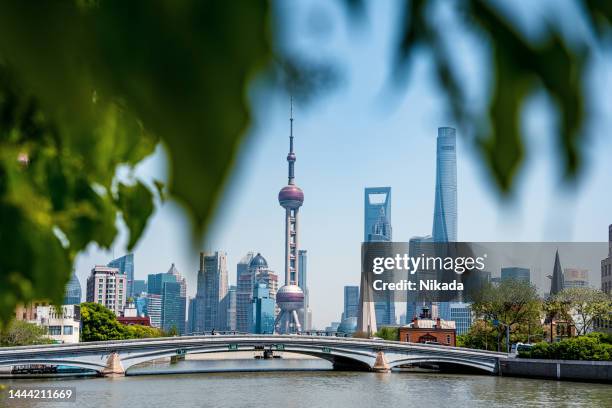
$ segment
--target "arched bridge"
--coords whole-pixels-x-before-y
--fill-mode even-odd
[[[296,335],[209,335],[96,342],[73,344],[43,345],[0,348],[0,366],[32,364],[65,365],[94,370],[103,375],[123,375],[131,366],[155,359],[192,354],[262,350],[283,351],[314,356],[330,361],[335,369],[387,371],[394,367],[410,364],[428,363],[435,364],[451,364],[475,368],[493,374],[498,373],[499,359],[508,356],[503,353],[435,345],[366,339]]]

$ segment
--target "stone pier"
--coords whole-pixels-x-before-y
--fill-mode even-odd
[[[391,370],[390,366],[386,360],[384,353],[382,351],[378,351],[375,363],[372,369],[372,371],[376,372],[387,373],[391,371]]]
[[[107,359],[106,367],[99,374],[104,377],[121,377],[125,375],[125,371],[121,363],[121,360],[117,352],[112,352]]]

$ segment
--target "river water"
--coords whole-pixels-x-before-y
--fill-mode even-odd
[[[302,407],[306,408],[327,407],[488,407],[540,407],[547,406],[612,407],[612,389],[611,385],[499,377],[486,375],[401,372],[382,374],[363,372],[334,372],[328,362],[314,359],[250,360],[189,360],[171,364],[167,361],[152,363],[130,369],[129,376],[118,378],[80,378],[0,380],[4,385],[31,387],[41,386],[76,387],[77,403],[34,402],[30,401],[10,402],[8,406],[23,407],[148,407],[180,408],[187,407]],[[260,370],[255,372],[244,372],[244,370]]]

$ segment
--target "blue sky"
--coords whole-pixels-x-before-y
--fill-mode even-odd
[[[426,54],[418,53],[406,86],[389,91],[390,62],[395,41],[394,23],[399,1],[381,0],[368,10],[367,21],[361,25],[351,24],[339,3],[320,0],[300,1],[277,5],[284,47],[304,55],[334,62],[343,78],[335,87],[309,105],[297,103],[294,109],[296,146],[296,182],[306,193],[301,215],[301,248],[309,250],[308,275],[314,324],[320,329],[341,316],[343,284],[359,284],[360,244],[363,232],[363,189],[367,186],[392,186],[393,240],[406,242],[411,236],[431,234],[435,176],[435,139],[438,126],[454,126],[432,74],[432,67]],[[458,134],[458,236],[461,241],[605,241],[608,224],[612,223],[612,97],[612,56],[599,55],[587,79],[594,119],[589,125],[585,171],[576,187],[563,185],[555,158],[554,116],[544,95],[535,95],[525,108],[524,137],[528,142],[530,151],[512,200],[501,200],[470,144]],[[240,155],[238,168],[234,171],[202,250],[223,250],[228,252],[230,282],[235,284],[236,262],[249,250],[261,252],[282,279],[284,244],[284,213],[277,200],[278,190],[286,184],[289,122],[289,100],[285,94],[252,89],[251,96],[255,119]],[[191,251],[189,223],[181,208],[170,200],[158,208],[135,251],[136,279],[145,279],[147,274],[167,271],[173,261],[188,280],[188,293],[195,294],[198,254]],[[450,22],[445,28],[453,38],[452,54],[463,76],[471,103],[480,104],[486,97],[486,82],[490,75],[482,68],[487,52],[480,38],[463,32]],[[107,263],[112,257],[124,254],[125,236],[123,232],[108,253],[92,246],[77,258],[76,271],[83,286],[93,264]],[[507,11],[521,20],[530,36],[538,33],[533,23],[551,1],[542,2],[538,7],[529,2],[520,2]],[[162,147],[135,172],[141,177],[166,179],[166,158]],[[561,17],[573,14],[570,0],[555,8],[553,13]],[[579,21],[566,18],[568,30],[580,30]]]

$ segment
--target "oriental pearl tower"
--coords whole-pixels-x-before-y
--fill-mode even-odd
[[[298,234],[299,230],[298,213],[304,199],[303,191],[295,184],[294,165],[297,157],[294,152],[293,121],[293,105],[291,99],[291,105],[289,147],[289,152],[287,156],[288,168],[288,185],[282,188],[278,195],[279,204],[285,209],[285,285],[279,289],[276,295],[276,301],[281,311],[275,322],[275,327],[279,333],[301,332],[302,325],[299,320],[298,313],[304,306],[304,293],[298,285],[299,280],[298,251]]]

